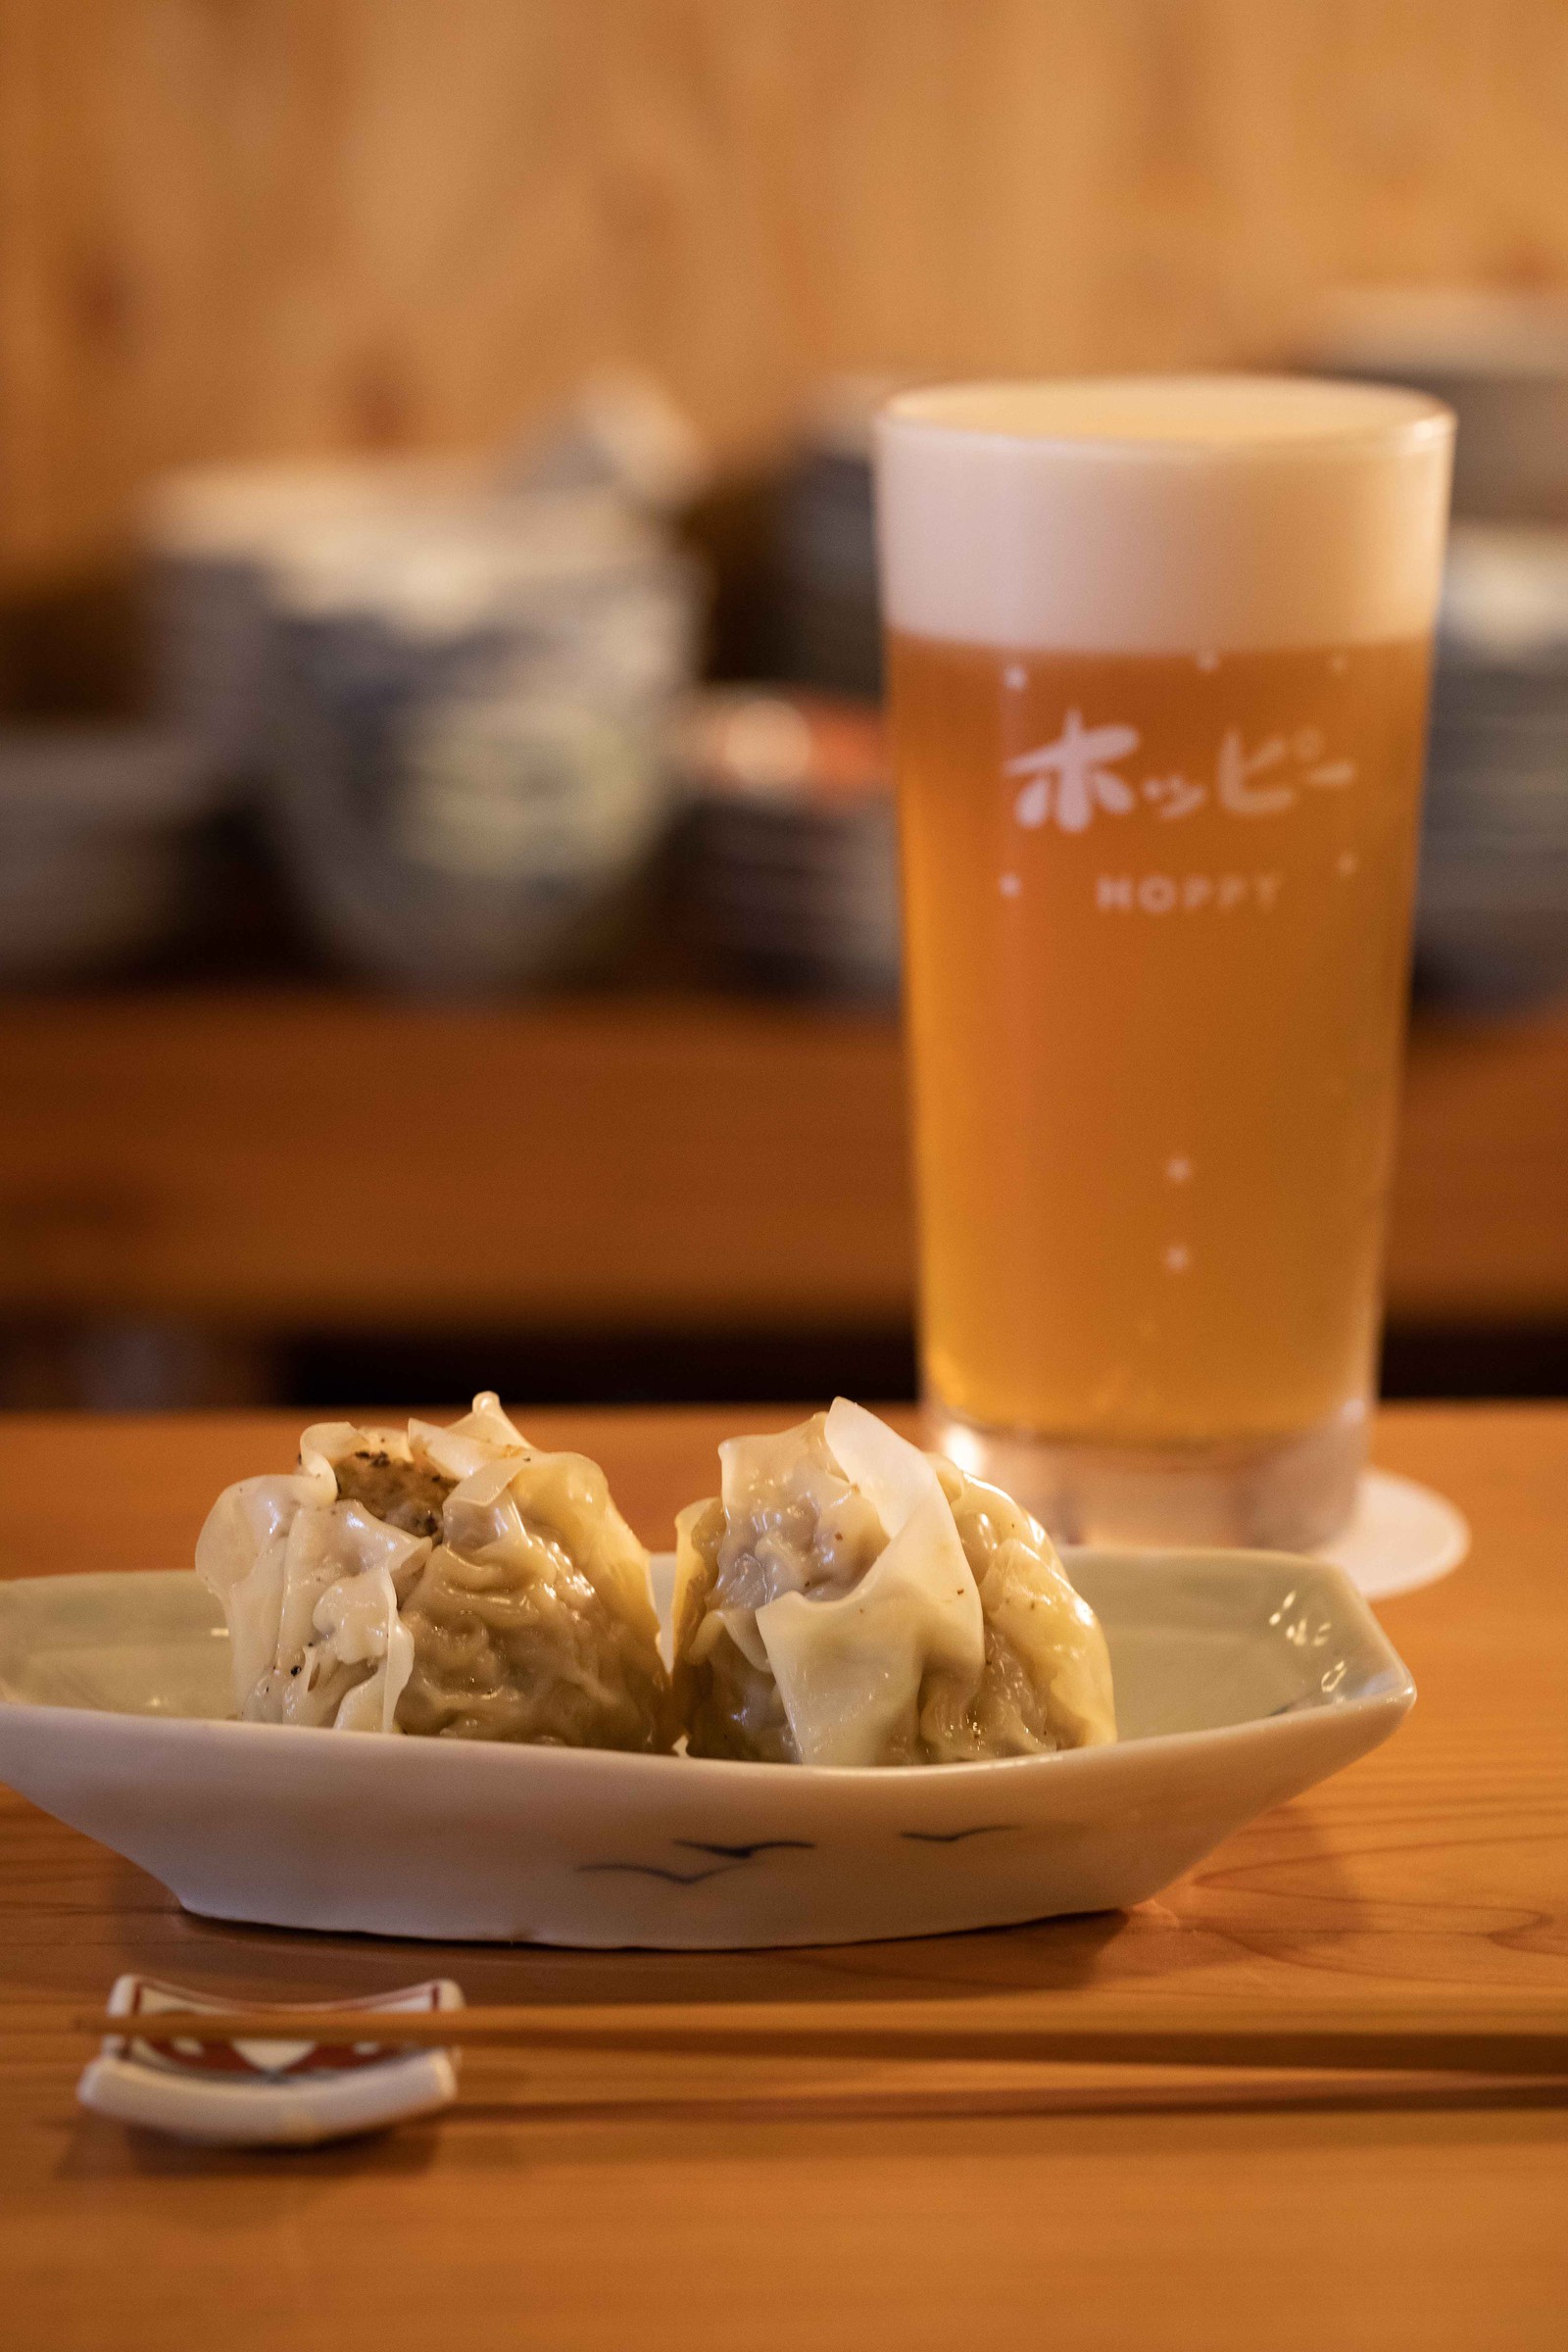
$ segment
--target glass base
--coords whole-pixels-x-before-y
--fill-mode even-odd
[[[966,1471],[1004,1490],[1036,1516],[1057,1542],[1175,1547],[1192,1545],[1306,1550],[1335,1537],[1349,1520],[1367,1450],[1367,1408],[1357,1404],[1303,1433],[1273,1442],[1224,1442],[1179,1448],[1121,1448],[1061,1442],[976,1425],[928,1398],[926,1416],[930,1444]]]

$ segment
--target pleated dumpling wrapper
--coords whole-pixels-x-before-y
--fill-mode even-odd
[[[863,1408],[841,1398],[828,1411],[776,1436],[738,1438],[720,1446],[721,1494],[679,1514],[675,1593],[676,1693],[693,1754],[826,1766],[860,1766],[969,1761],[1107,1743],[1116,1738],[1109,1658],[1099,1621],[1069,1582],[1047,1533],[1007,1495],[922,1452]]]
[[[488,1393],[451,1427],[411,1420],[406,1432],[324,1422],[305,1431],[296,1473],[245,1479],[220,1495],[197,1542],[196,1572],[221,1599],[230,1632],[236,1712],[255,1721],[640,1750],[668,1750],[674,1738],[669,1682],[660,1654],[647,1553],[613,1505],[603,1471],[584,1455],[535,1451]]]

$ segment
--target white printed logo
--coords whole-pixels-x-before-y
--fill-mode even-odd
[[[1007,762],[1006,773],[1031,777],[1015,799],[1015,813],[1019,824],[1031,828],[1042,826],[1053,813],[1061,830],[1075,834],[1086,830],[1097,803],[1115,815],[1131,812],[1137,802],[1131,786],[1106,765],[1136,751],[1142,739],[1134,728],[1112,724],[1085,731],[1078,710],[1068,710],[1061,735],[1053,744]]]
[[[1223,914],[1246,908],[1268,912],[1276,906],[1284,877],[1278,870],[1250,873],[1227,873],[1215,876],[1199,873],[1180,875],[1156,872],[1143,874],[1100,874],[1096,884],[1096,907],[1100,912],[1124,911],[1157,915],[1213,911]]]
[[[1301,786],[1338,790],[1356,781],[1354,762],[1325,759],[1325,739],[1315,728],[1301,728],[1291,736],[1271,735],[1250,752],[1240,728],[1227,729],[1219,744],[1211,782],[1195,779],[1181,772],[1145,776],[1135,784],[1117,768],[1140,749],[1142,738],[1134,727],[1113,723],[1086,728],[1078,709],[1069,709],[1060,734],[1054,742],[1005,762],[1005,775],[1026,778],[1013,803],[1018,825],[1033,830],[1052,820],[1066,834],[1083,833],[1098,809],[1115,817],[1130,814],[1143,803],[1163,822],[1183,819],[1213,800],[1226,814],[1251,819],[1281,814],[1296,805]]]

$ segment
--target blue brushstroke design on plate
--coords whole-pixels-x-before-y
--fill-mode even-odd
[[[763,1839],[746,1843],[730,1844],[676,1838],[669,1842],[678,1848],[715,1858],[710,1866],[691,1871],[635,1861],[611,1861],[576,1865],[579,1875],[609,1874],[647,1875],[676,1886],[689,1886],[741,1868],[760,1854],[775,1850],[815,1851],[814,1842],[796,1838]]]
[[[949,1832],[908,1830],[898,1833],[905,1840],[945,1845],[956,1844],[971,1838],[997,1834],[1004,1834],[1015,1825],[989,1824]]]
[[[725,1844],[686,1838],[675,1838],[671,1842],[677,1846],[690,1850],[739,1861],[749,1860],[760,1853],[776,1850],[816,1850],[814,1842],[798,1838],[786,1838],[762,1839],[749,1843]]]
[[[708,1868],[689,1872],[644,1863],[625,1861],[609,1861],[575,1865],[578,1875],[621,1874],[646,1876],[663,1881],[673,1886],[688,1887],[744,1867],[740,1861],[719,1861]]]

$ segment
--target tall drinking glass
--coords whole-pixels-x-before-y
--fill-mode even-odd
[[[1380,1314],[1380,1264],[1400,1056],[1433,626],[1446,528],[1453,419],[1428,398],[1366,385],[1238,376],[955,386],[900,396],[877,420],[879,533],[903,855],[926,1396],[944,1450],[1019,1494],[1064,1538],[1307,1545],[1345,1522],[1364,1456]]]

